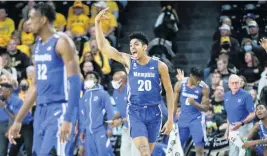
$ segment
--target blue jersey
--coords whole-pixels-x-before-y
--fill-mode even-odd
[[[36,66],[36,74],[37,96],[37,101],[36,99],[37,104],[46,104],[57,103],[67,102],[67,77],[65,68],[63,60],[56,52],[56,44],[60,36],[58,34],[54,34],[53,36],[48,39],[45,43],[42,43],[41,39],[37,40],[36,45],[34,51],[34,58]]]
[[[180,93],[180,97],[179,101],[181,106],[181,113],[179,121],[180,120],[184,120],[189,121],[195,119],[200,116],[202,115],[200,110],[199,110],[188,102],[188,98],[193,98],[196,102],[201,103],[202,99],[202,88],[207,85],[202,81],[197,86],[193,88],[189,88],[187,85],[188,81],[188,78],[184,78],[181,83]]]
[[[130,63],[130,69],[128,75],[128,103],[134,105],[143,105],[141,106],[148,105],[157,105],[161,103],[161,90],[162,90],[161,86],[161,82],[160,75],[158,67],[159,62],[157,58],[154,57],[150,59],[150,61],[145,65],[140,65],[137,60],[131,58]]]

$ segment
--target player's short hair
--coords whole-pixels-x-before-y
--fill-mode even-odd
[[[202,78],[203,74],[203,70],[199,67],[195,67],[191,68],[191,69],[190,73],[194,76],[199,77],[197,78]]]
[[[41,15],[42,16],[48,17],[47,18],[50,23],[51,23],[55,21],[56,17],[56,12],[54,8],[49,4],[41,2],[40,2],[33,6],[34,9],[39,11]]]
[[[143,43],[141,44],[145,44],[148,45],[148,39],[144,33],[140,32],[133,32],[133,33],[129,35],[129,40],[136,39],[137,39]]]
[[[100,82],[100,76],[97,72],[93,71],[92,72],[88,72],[85,77],[85,79],[88,75],[93,74],[97,80],[97,82]]]

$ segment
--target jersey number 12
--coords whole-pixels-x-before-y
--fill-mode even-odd
[[[47,68],[46,64],[38,64],[38,78],[37,76],[38,80],[46,80],[47,78]]]
[[[151,85],[151,81],[149,80],[138,80],[138,86],[139,84],[138,91],[150,91],[152,87]]]

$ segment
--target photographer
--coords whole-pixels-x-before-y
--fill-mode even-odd
[[[15,117],[23,103],[23,102],[18,96],[13,93],[13,88],[11,84],[4,82],[6,83],[0,83],[0,96],[1,94],[0,106],[13,122],[14,118],[15,120]],[[30,112],[29,112],[24,119],[22,123],[21,133],[21,137],[16,140],[17,144],[16,145],[12,144],[10,148],[9,155],[10,156],[17,156],[17,155],[22,144],[24,143],[25,148],[27,155],[27,156],[31,156],[32,154],[33,131],[32,124],[32,116]]]

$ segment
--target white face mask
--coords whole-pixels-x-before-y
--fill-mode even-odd
[[[111,82],[114,89],[119,89],[121,85],[121,81],[114,81],[114,80]]]
[[[86,89],[90,89],[94,87],[95,85],[95,84],[94,80],[86,80],[84,83],[84,88]]]

